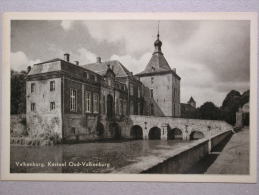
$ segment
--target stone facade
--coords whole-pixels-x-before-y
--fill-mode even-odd
[[[118,61],[107,61],[103,62],[99,56],[96,62],[91,64],[81,65],[69,61],[69,54],[64,54],[64,60],[59,58],[36,64],[32,68],[27,77],[26,90],[27,112],[26,116],[27,122],[27,126],[31,134],[42,134],[47,131],[58,134],[64,140],[92,140],[108,138],[118,138],[122,137],[131,138],[135,136],[130,130],[132,124],[129,115],[162,116],[166,116],[175,117],[180,116],[180,79],[175,70],[171,70],[162,53],[159,36],[155,43],[155,51],[151,59],[144,72],[134,75],[123,65]],[[156,71],[149,72],[150,67],[152,70],[156,69]]]
[[[180,77],[176,73],[176,69],[172,70],[170,66],[166,60],[163,54],[161,49],[162,43],[159,38],[159,33],[157,39],[154,43],[155,49],[151,58],[144,71],[136,75],[140,78],[141,82],[151,90],[151,98],[154,99],[154,104],[151,104],[151,106],[156,108],[154,112],[155,116],[163,116],[180,117],[181,113],[180,102]]]

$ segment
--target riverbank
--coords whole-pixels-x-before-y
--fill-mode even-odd
[[[229,141],[222,151],[223,152],[220,152],[217,158],[207,170],[204,174],[249,174],[249,129],[247,128],[243,128],[242,130],[234,134]]]

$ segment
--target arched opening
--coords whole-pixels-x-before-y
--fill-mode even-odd
[[[182,131],[180,129],[176,128],[170,129],[172,128],[168,127],[167,135],[167,139],[169,140],[176,139],[183,139]]]
[[[103,124],[99,122],[98,124],[97,122],[96,131],[97,136],[103,136],[104,132],[104,128]]]
[[[130,133],[131,138],[136,139],[143,139],[143,133],[142,129],[139,125],[135,125],[131,128]]]
[[[110,94],[108,95],[107,96],[107,115],[108,119],[111,119],[113,117],[114,113],[114,107],[113,98]]]
[[[150,129],[149,132],[148,136],[150,140],[161,139],[161,129],[157,127],[154,127]]]
[[[116,123],[111,123],[109,126],[109,131],[110,129],[111,136],[113,139],[117,139],[121,138],[121,130],[120,126]]]
[[[199,139],[204,138],[204,133],[199,131],[194,131],[192,132],[191,132],[190,136],[190,140],[195,140]]]

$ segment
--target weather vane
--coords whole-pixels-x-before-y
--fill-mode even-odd
[[[157,36],[159,39],[160,34],[159,36],[159,29],[160,21],[158,21],[158,32]]]

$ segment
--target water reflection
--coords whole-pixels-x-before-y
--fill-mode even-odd
[[[145,156],[152,155],[156,155],[159,150],[171,150],[185,144],[185,142],[178,140],[170,140],[166,141],[158,140],[134,140],[136,141],[113,142],[85,143],[66,145],[61,145],[49,147],[33,147],[11,146],[11,173],[108,173],[114,170],[138,161]],[[29,166],[19,166],[19,163],[21,163]],[[39,164],[43,165],[45,166],[35,166]],[[25,163],[31,163],[29,165]]]

